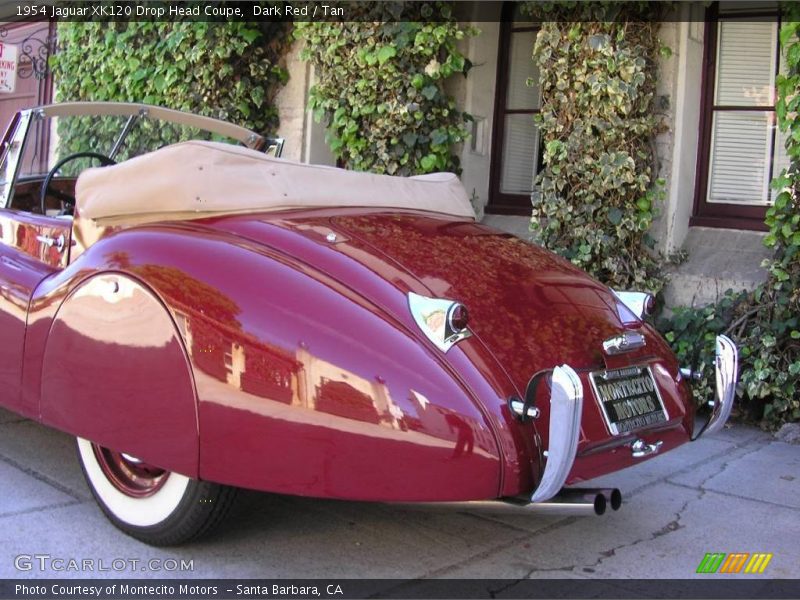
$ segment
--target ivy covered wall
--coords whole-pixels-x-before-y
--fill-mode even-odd
[[[661,49],[657,34],[658,23],[641,19],[634,4],[630,15],[618,15],[616,21],[593,21],[587,13],[582,21],[550,21],[542,24],[533,53],[541,74],[542,108],[537,120],[544,143],[544,168],[537,180],[542,197],[534,202],[531,226],[536,240],[586,270],[605,283],[621,289],[643,289],[657,294],[664,285],[661,261],[649,231],[659,208],[664,182],[657,179],[653,144],[661,124],[654,105],[658,54]]]
[[[392,20],[385,20],[377,13],[373,19],[348,23],[304,22],[295,24],[296,36],[304,42],[303,57],[315,67],[315,83],[311,89],[309,105],[316,117],[327,125],[327,141],[333,153],[346,167],[359,170],[401,175],[460,170],[454,147],[466,137],[465,121],[469,117],[461,112],[442,84],[449,78],[465,74],[471,65],[456,46],[459,41],[476,32],[457,23],[451,13],[449,3],[435,2],[407,6],[398,18],[417,18],[416,22],[397,20],[399,15],[384,15]],[[425,22],[420,11],[437,10],[445,19],[439,22]],[[383,8],[379,5],[374,9],[380,12]]]
[[[287,25],[279,23],[141,22],[119,23],[100,23],[60,22],[58,28],[59,50],[51,60],[58,101],[94,100],[142,102],[224,119],[264,134],[274,134],[278,125],[277,112],[273,105],[274,96],[289,77],[280,62],[290,40]]]

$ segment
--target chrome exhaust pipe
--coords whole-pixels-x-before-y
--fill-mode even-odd
[[[403,508],[415,509],[420,508],[429,509],[484,510],[488,512],[520,513],[545,513],[557,515],[578,516],[603,515],[609,506],[614,512],[620,509],[622,502],[622,496],[620,490],[616,488],[563,488],[558,494],[548,501],[544,502],[519,502],[512,500],[499,500],[452,502],[445,502],[402,504]]]

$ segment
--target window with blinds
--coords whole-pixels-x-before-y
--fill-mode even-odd
[[[519,12],[519,3],[504,3],[498,51],[498,81],[495,104],[493,145],[488,212],[511,214],[529,214],[531,210],[531,195],[534,190],[535,179],[540,167],[541,143],[538,128],[534,122],[534,117],[540,110],[539,71],[531,56],[538,31],[538,24],[524,21]]]
[[[537,65],[532,61],[532,51],[536,35],[535,31],[524,30],[512,32],[511,37],[507,87],[502,160],[502,173],[500,179],[500,189],[502,193],[513,194],[525,194],[529,197],[533,190],[534,180],[538,165],[539,131],[534,123],[533,116],[540,108],[540,91],[538,85],[528,86],[527,81],[538,82],[539,77]]]
[[[778,15],[762,15],[751,13],[719,13],[719,6],[714,6],[707,24],[706,37],[707,68],[704,84],[704,106],[698,187],[694,224],[761,228],[765,208],[774,199],[776,192],[770,188],[770,180],[789,164],[784,148],[785,139],[777,127],[775,115],[775,78],[784,67],[778,44]]]

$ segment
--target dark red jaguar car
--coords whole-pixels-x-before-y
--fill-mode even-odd
[[[612,291],[548,251],[477,223],[467,195],[454,174],[399,178],[296,163],[271,156],[276,145],[238,126],[162,108],[131,104],[76,103],[47,106],[18,113],[3,138],[0,180],[0,405],[77,437],[78,454],[89,485],[103,511],[121,530],[152,544],[182,543],[212,528],[226,511],[237,487],[304,496],[378,501],[425,502],[506,501],[526,510],[550,507],[600,513],[621,504],[620,491],[564,487],[650,459],[700,435],[687,377],[662,338],[643,320],[653,301],[646,293]],[[706,432],[721,428],[730,412],[737,375],[736,345],[722,335],[717,342],[717,390]]]

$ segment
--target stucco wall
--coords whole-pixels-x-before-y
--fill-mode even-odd
[[[316,123],[307,107],[309,89],[314,79],[313,67],[300,59],[301,42],[295,42],[285,57],[285,65],[289,73],[289,80],[277,95],[275,101],[279,116],[279,124],[278,135],[285,138],[283,157],[288,159],[318,164],[334,165],[336,161],[324,141],[325,126],[321,123]]]
[[[659,33],[662,42],[672,50],[672,57],[660,59],[658,93],[662,108],[665,130],[657,139],[657,152],[660,166],[659,176],[666,180],[666,198],[661,211],[661,215],[654,229],[654,236],[658,239],[660,248],[667,253],[673,252],[683,245],[688,232],[694,197],[701,99],[703,40],[702,6],[683,5],[678,8],[680,21],[664,23]]]
[[[287,83],[276,96],[275,102],[279,116],[279,124],[278,135],[285,139],[283,157],[294,160],[302,160],[305,135],[305,116],[310,73],[308,65],[300,59],[299,55],[301,47],[301,43],[295,42],[285,57],[285,65],[289,73],[289,78]]]
[[[448,85],[448,90],[455,98],[459,106],[473,117],[474,121],[470,123],[471,137],[463,144],[460,154],[461,165],[463,169],[461,179],[467,191],[473,198],[473,204],[479,217],[483,216],[483,210],[488,200],[494,104],[497,73],[498,47],[500,26],[499,22],[478,22],[472,24],[480,30],[480,34],[467,40],[461,49],[473,64],[466,78],[460,77],[453,78],[453,83]]]

